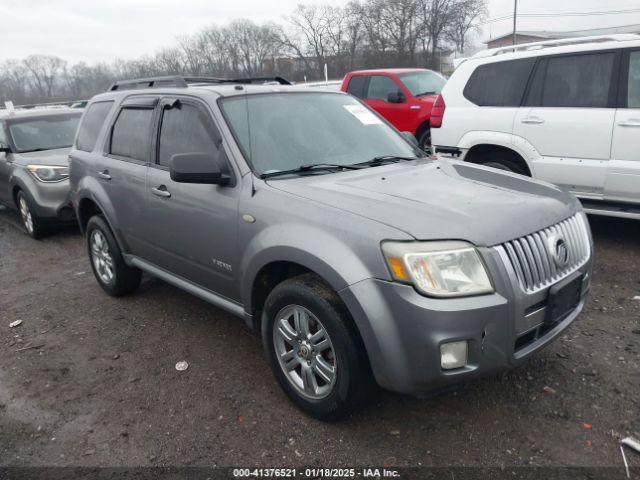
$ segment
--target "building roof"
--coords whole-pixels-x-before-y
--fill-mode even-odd
[[[576,37],[584,37],[602,35],[615,34],[640,33],[640,24],[627,25],[614,27],[609,27],[593,29],[567,31],[527,30],[517,30],[516,35],[535,37],[542,39],[556,39]],[[513,32],[510,32],[484,41],[485,44],[503,39],[512,37]]]

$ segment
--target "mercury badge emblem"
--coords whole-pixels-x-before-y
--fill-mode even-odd
[[[556,234],[549,237],[548,244],[550,252],[552,256],[557,267],[561,268],[566,266],[569,261],[569,251],[568,246],[564,238],[560,235]]]

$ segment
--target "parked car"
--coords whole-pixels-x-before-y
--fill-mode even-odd
[[[68,201],[68,153],[73,141],[82,112],[76,109],[56,108],[25,110],[0,110],[0,202],[9,207],[18,209],[27,233],[34,238],[41,238],[54,224],[75,223],[74,212]]]
[[[356,71],[348,73],[343,80],[341,90],[361,99],[365,103],[382,116],[400,131],[412,132],[422,150],[429,151],[431,143],[430,126],[429,122],[432,108],[437,96],[446,82],[445,78],[434,71],[422,69],[385,69]]]
[[[366,399],[374,379],[383,388],[405,393],[414,393],[496,372],[517,365],[561,334],[582,310],[589,286],[593,247],[588,223],[577,199],[555,187],[476,165],[432,159],[351,95],[306,87],[249,85],[243,83],[173,77],[120,83],[90,101],[70,157],[71,198],[87,242],[88,253],[97,282],[111,296],[123,295],[137,289],[143,270],[240,317],[261,333],[269,364],[282,389],[302,409],[323,420],[342,415]]]
[[[640,35],[613,35],[541,42],[484,51],[465,61],[456,69],[436,102],[431,118],[433,142],[438,153],[457,157],[468,162],[482,164],[551,182],[571,191],[580,198],[587,212],[640,219]]]

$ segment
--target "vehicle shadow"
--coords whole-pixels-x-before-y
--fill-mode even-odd
[[[597,248],[599,242],[604,242],[611,245],[616,244],[622,247],[637,247],[640,242],[640,220],[628,219],[595,215],[589,215],[588,217],[595,243]]]

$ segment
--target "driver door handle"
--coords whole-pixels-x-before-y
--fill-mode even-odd
[[[159,185],[161,186],[151,188],[152,193],[157,196],[166,198],[171,197],[171,194],[167,189],[165,185]]]
[[[108,169],[106,169],[98,173],[98,176],[103,179],[106,180],[111,180],[112,178],[110,174]]]

